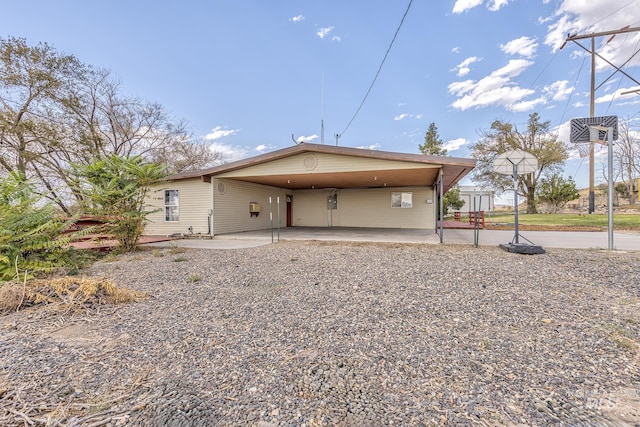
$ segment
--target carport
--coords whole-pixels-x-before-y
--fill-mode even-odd
[[[443,156],[431,156],[316,144],[301,143],[290,147],[213,168],[169,176],[155,191],[173,191],[180,196],[180,218],[172,223],[163,220],[161,214],[151,220],[155,223],[147,234],[159,234],[207,232],[210,236],[269,229],[273,222],[272,210],[276,208],[280,227],[353,227],[409,229],[417,228],[435,230],[437,213],[442,207],[443,194],[461,180],[475,165],[475,160]],[[201,222],[206,218],[208,209],[210,225]],[[276,201],[288,206],[274,206]],[[160,202],[153,207],[164,209]],[[442,239],[443,229],[436,230]],[[160,196],[151,200],[163,201]]]

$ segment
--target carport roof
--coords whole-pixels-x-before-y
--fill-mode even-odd
[[[293,146],[234,162],[206,169],[186,172],[169,176],[164,179],[170,181],[201,177],[202,181],[210,182],[211,178],[230,172],[236,172],[249,167],[304,153],[317,153],[400,162],[411,163],[411,168],[404,168],[364,171],[360,170],[325,173],[315,173],[290,175],[284,174],[275,174],[267,176],[254,176],[235,173],[233,179],[260,184],[292,189],[315,188],[362,188],[414,186],[432,186],[438,178],[438,172],[441,168],[443,172],[444,191],[450,189],[475,167],[477,161],[473,159],[405,153],[390,152],[357,148],[305,143],[301,143]],[[371,175],[376,175],[376,180],[372,182]]]

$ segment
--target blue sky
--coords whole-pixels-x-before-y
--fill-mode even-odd
[[[31,0],[27,11],[24,2],[5,1],[0,18],[0,37],[24,37],[32,46],[43,41],[87,64],[107,69],[122,82],[122,93],[162,104],[171,115],[187,121],[195,137],[207,138],[227,162],[292,145],[292,133],[296,139],[321,144],[321,119],[324,123],[324,144],[336,144],[335,133],[340,133],[339,145],[402,152],[416,153],[430,122],[435,123],[452,156],[469,157],[471,146],[496,118],[524,127],[530,113],[538,112],[544,120],[549,120],[568,144],[568,121],[589,115],[590,59],[574,42],[559,50],[568,32],[582,34],[640,26],[640,0],[452,0],[448,1],[414,0],[364,105],[354,118],[408,7],[410,1],[272,0],[153,1],[149,0],[72,1]],[[618,73],[596,91],[596,116],[615,115],[640,121],[640,94],[619,95],[639,86]],[[596,38],[598,51],[615,65],[622,65],[640,48],[640,32],[619,35],[606,45],[606,38]],[[588,183],[588,161],[575,153],[564,169],[583,187]],[[636,80],[640,80],[640,53],[624,67]],[[599,60],[596,84],[602,83],[613,71]]]

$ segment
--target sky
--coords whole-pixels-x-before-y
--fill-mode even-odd
[[[31,0],[29,2],[5,1],[0,14],[0,38],[21,37],[33,46],[42,41],[86,64],[109,70],[120,82],[122,94],[161,104],[173,118],[187,121],[194,138],[206,138],[226,163],[293,145],[293,140],[416,154],[430,124],[434,122],[450,156],[471,157],[471,147],[495,120],[508,121],[524,131],[530,113],[538,113],[571,149],[571,159],[565,163],[564,176],[573,176],[580,188],[588,186],[588,159],[581,158],[569,138],[570,119],[589,117],[591,63],[589,53],[571,41],[562,47],[568,34],[587,34],[640,26],[640,0],[398,0],[394,1],[332,0],[92,0]],[[600,59],[596,63],[595,116],[615,116],[640,126],[640,93],[621,94],[640,87]],[[640,31],[596,38],[596,52],[640,81]],[[596,182],[603,182],[606,150],[599,150],[596,166]],[[590,39],[578,41],[589,50]],[[463,184],[474,184],[466,177]]]

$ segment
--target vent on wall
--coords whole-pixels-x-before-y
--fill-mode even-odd
[[[226,186],[224,182],[219,182],[217,186],[218,191],[220,194],[224,194],[226,191]]]
[[[303,161],[304,167],[307,170],[312,170],[316,168],[318,164],[318,161],[316,156],[312,155],[309,155],[305,157]]]

